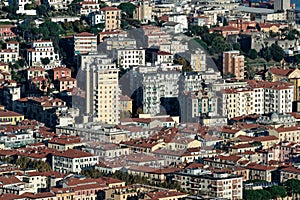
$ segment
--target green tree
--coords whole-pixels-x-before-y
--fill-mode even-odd
[[[272,58],[272,54],[269,47],[265,47],[263,48],[262,48],[260,52],[260,56],[266,60],[268,63]]]
[[[38,6],[37,5],[36,11],[37,9],[37,14],[40,16],[47,16],[47,7],[43,4]]]
[[[285,187],[288,195],[291,196],[295,197],[295,196],[300,194],[300,180],[294,179],[290,179],[288,180],[284,183],[284,185]]]
[[[270,48],[269,47],[273,60],[277,62],[283,61],[281,60],[285,57],[285,53],[284,51],[280,46],[276,44],[272,44]]]
[[[212,54],[217,53],[219,53],[217,54],[221,53],[226,50],[227,46],[225,41],[224,38],[225,37],[219,36],[218,36],[214,38],[211,45],[211,52]]]
[[[41,61],[43,65],[48,65],[50,63],[50,59],[47,57],[43,58],[41,58]]]
[[[253,60],[257,58],[258,54],[256,50],[254,49],[250,49],[247,55],[249,58]]]
[[[256,190],[244,190],[243,195],[244,199],[247,200],[261,200],[262,198],[262,194]]]
[[[270,200],[271,199],[271,195],[269,191],[265,190],[261,189],[263,190],[256,190],[262,195],[261,200]]]
[[[122,3],[117,7],[127,14],[127,16],[131,18],[133,17],[133,13],[136,7],[132,3],[126,2],[127,3]]]
[[[271,196],[273,199],[276,198],[283,198],[287,196],[286,190],[285,187],[281,186],[271,186],[273,187],[269,187],[268,190],[270,192]]]
[[[207,50],[208,48],[207,44],[202,40],[198,38],[192,39],[195,41],[199,44],[200,44],[203,49]]]

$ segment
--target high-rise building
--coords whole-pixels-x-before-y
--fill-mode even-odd
[[[274,11],[276,12],[281,11],[285,11],[291,8],[291,4],[290,0],[275,0],[274,3]]]
[[[86,54],[90,52],[94,52],[97,51],[97,36],[93,34],[86,32],[81,32],[83,33],[79,33],[75,35],[74,36],[74,52],[75,56],[81,54]]]
[[[79,74],[77,77],[79,81],[79,87],[85,90],[85,101],[82,108],[80,108],[83,113],[93,118],[93,120],[110,124],[118,124],[120,115],[119,114],[119,93],[118,70],[116,65],[111,58],[110,58],[105,54],[89,54],[87,55],[81,55],[80,60],[81,66]]]
[[[102,11],[103,11],[105,15],[105,31],[111,31],[120,29],[121,21],[121,10],[115,7],[105,7],[99,10]]]
[[[223,52],[223,76],[232,75],[237,79],[244,79],[244,73],[245,63],[244,59],[245,59],[243,55],[242,54],[241,56],[239,51],[225,51],[227,52]]]
[[[150,20],[152,19],[152,7],[150,6],[148,1],[141,1],[143,2],[139,2],[134,11],[133,15],[133,19],[135,19],[146,23]]]

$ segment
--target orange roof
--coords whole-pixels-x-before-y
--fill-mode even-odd
[[[91,36],[89,37],[94,36],[96,36],[94,34],[86,32],[82,32],[75,35],[76,36],[82,37],[87,36]]]
[[[290,73],[294,71],[294,69],[282,69],[273,67],[269,69],[269,72],[276,75],[282,76],[286,76],[290,74]]]
[[[116,7],[105,7],[100,9],[102,11],[114,11],[121,10]]]

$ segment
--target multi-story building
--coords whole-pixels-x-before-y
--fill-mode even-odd
[[[275,12],[282,11],[280,12],[285,12],[286,10],[291,8],[291,3],[290,1],[282,0],[275,0],[274,3],[274,10]]]
[[[24,121],[24,115],[16,112],[5,110],[3,109],[5,108],[0,108],[0,124],[7,124],[16,125],[17,123],[22,121],[23,119]]]
[[[192,92],[194,91],[189,92],[185,92],[179,97],[181,114],[181,121],[186,122],[198,122],[200,118],[200,117],[217,115],[217,98],[213,92],[206,90],[207,91],[203,90],[202,91]]]
[[[152,56],[153,58],[152,57],[152,62],[156,64],[168,63],[168,64],[172,65],[173,61],[173,54],[169,53],[170,52],[159,51],[158,52],[154,52]]]
[[[7,41],[6,44],[6,49],[9,49],[19,52],[19,42],[15,41]]]
[[[198,71],[196,72],[202,71],[206,71],[206,55],[204,51],[199,49],[200,50],[196,50],[193,54],[192,52],[190,58],[190,63],[191,67],[193,70],[194,71]]]
[[[90,52],[96,52],[97,50],[97,36],[91,33],[85,32],[81,32],[83,33],[79,33],[75,35],[74,36],[74,52],[75,56],[79,55],[80,54],[86,54]]]
[[[45,78],[47,74],[46,70],[40,67],[36,66],[34,67],[29,67],[28,70],[27,68],[25,72],[26,76],[26,80],[30,80],[32,78],[40,77]]]
[[[223,76],[232,75],[237,79],[244,79],[244,73],[245,63],[244,59],[245,59],[243,55],[242,54],[241,56],[239,51],[226,51],[228,52],[223,52]]]
[[[119,49],[132,48],[132,49],[137,47],[136,40],[128,37],[111,37],[104,40],[104,44],[103,42],[100,46],[105,51],[111,51]]]
[[[0,51],[0,62],[12,63],[16,62],[19,58],[19,52],[15,50],[9,49],[3,49],[1,50]]]
[[[118,66],[124,68],[124,69],[128,69],[133,66],[141,66],[145,65],[145,50],[143,49],[139,49],[125,48],[123,49],[117,49],[117,60]]]
[[[83,1],[79,3],[80,11],[80,15],[84,15],[86,16],[93,12],[95,12],[99,10],[100,8],[100,6],[97,1],[93,0],[89,0],[87,1]]]
[[[133,14],[133,19],[135,19],[141,21],[143,23],[148,23],[148,21],[152,20],[152,7],[149,2],[150,1],[142,1],[137,4]]]
[[[48,58],[50,61],[49,65],[59,65],[60,63],[59,54],[55,53],[54,47],[52,41],[42,40],[38,40],[40,41],[34,41],[30,49],[27,49],[27,61],[29,65],[30,66],[34,66],[43,65],[42,62],[43,59]]]
[[[179,87],[178,83],[180,75],[181,74],[177,71],[161,71],[163,72],[155,71],[157,72],[149,73],[144,73],[142,74],[143,96],[143,109],[144,113],[155,115],[160,113],[161,111],[161,98],[166,98],[164,99],[173,98],[177,98],[179,93]]]
[[[98,12],[93,12],[89,14],[90,25],[91,24],[93,26],[100,24],[105,24],[105,15],[104,11],[96,11]]]
[[[54,84],[57,90],[60,92],[72,89],[76,87],[77,87],[77,80],[75,78],[69,77],[61,77],[63,78],[56,79],[55,83]]]
[[[92,154],[78,150],[72,149],[68,149],[68,150],[60,152],[54,153],[52,156],[52,169],[59,172],[64,173],[80,173],[83,169],[87,169],[94,166],[98,164],[99,161],[98,156],[96,156]]]
[[[111,124],[119,124],[119,99],[118,70],[116,65],[111,58],[109,58],[104,54],[89,54],[87,55],[83,55],[80,57],[81,63],[81,70],[77,76],[77,80],[80,82],[79,87],[85,90],[85,97],[86,97],[84,106],[81,108],[81,112],[85,113],[89,113],[92,118],[99,121]]]
[[[71,77],[71,69],[66,67],[65,67],[61,66],[63,67],[58,67],[54,68],[49,71],[49,75],[52,80],[55,80],[66,77]]]
[[[230,174],[223,172],[216,172],[212,173],[209,171],[201,169],[191,169],[184,172],[177,172],[173,174],[175,175],[174,180],[181,184],[182,188],[195,194],[199,194],[200,191],[204,197],[210,197],[223,198],[235,200],[242,199],[243,179],[242,175],[236,175]]]
[[[103,11],[105,15],[105,30],[107,31],[111,31],[120,29],[121,21],[121,10],[115,7],[105,7],[99,10],[102,11]]]
[[[292,84],[284,82],[253,81],[248,81],[248,87],[226,89],[221,92],[220,96],[222,100],[222,115],[231,118],[243,115],[255,114],[267,114],[271,112],[284,113],[292,112],[293,86]]]

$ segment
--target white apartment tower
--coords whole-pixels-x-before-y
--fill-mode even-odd
[[[84,113],[93,118],[93,120],[110,124],[119,124],[119,94],[118,73],[119,71],[116,65],[111,58],[108,58],[106,54],[91,54],[91,53],[87,55],[81,55],[80,58],[81,68],[79,74],[78,80],[81,81],[79,84],[81,88],[85,91],[85,103],[81,109]]]
[[[276,12],[281,11],[285,11],[291,8],[290,4],[291,6],[291,4],[290,0],[275,0],[274,3],[274,11]]]

